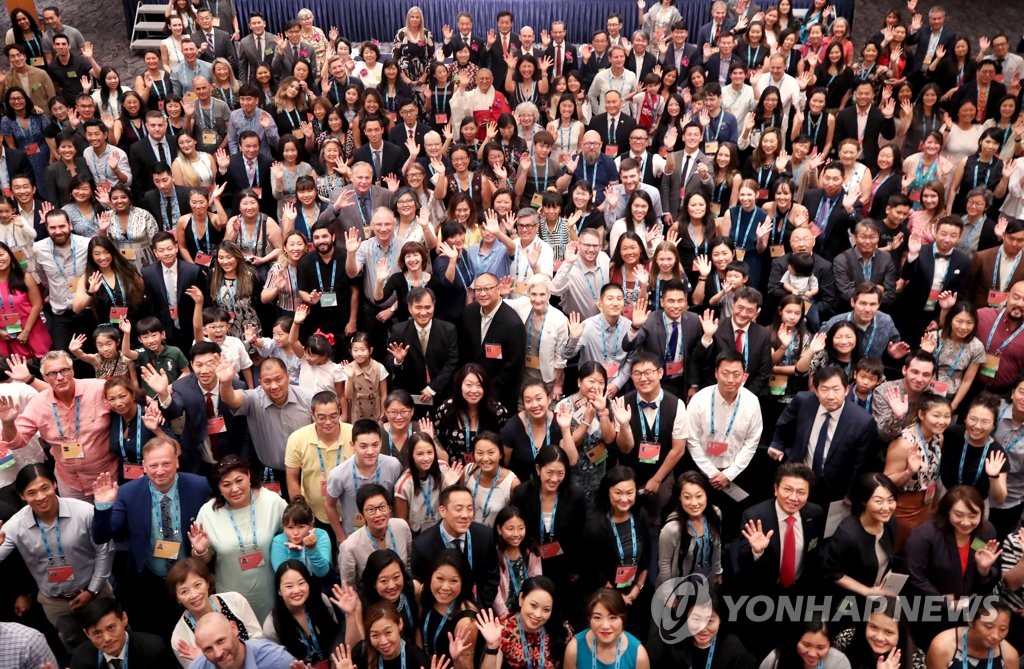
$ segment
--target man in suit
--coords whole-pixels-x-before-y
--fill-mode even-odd
[[[861,155],[859,159],[872,170],[877,170],[876,160],[879,148],[879,138],[890,140],[895,138],[896,130],[893,118],[895,107],[895,98],[890,98],[881,109],[873,103],[875,94],[874,84],[870,81],[859,81],[854,92],[855,105],[849,105],[839,113],[836,120],[834,145],[838,146],[844,139],[853,138],[861,144]]]
[[[804,203],[811,219],[812,230],[816,235],[816,252],[827,260],[832,261],[841,253],[849,248],[849,232],[860,216],[861,203],[859,189],[852,187],[848,193],[843,192],[844,171],[840,162],[829,162],[822,171],[819,182],[822,187],[808,190],[804,198]]]
[[[604,97],[604,112],[594,115],[587,129],[599,133],[602,140],[602,150],[606,155],[615,156],[625,152],[629,145],[629,135],[636,126],[636,121],[623,110],[622,94],[615,90],[608,90]]]
[[[284,31],[285,39],[277,44],[271,65],[275,78],[279,80],[287,76],[291,76],[295,63],[301,60],[308,61],[310,69],[310,80],[315,82],[318,78],[318,74],[314,46],[301,40],[301,29],[297,20],[290,20],[285,24]]]
[[[490,31],[488,35],[486,56],[488,69],[494,74],[495,80],[503,83],[508,70],[505,58],[521,46],[520,38],[515,34],[513,26],[514,22],[514,16],[510,10],[500,10],[496,18],[497,32]]]
[[[759,291],[749,286],[744,286],[734,292],[734,304],[732,318],[720,323],[713,337],[714,354],[709,359],[714,359],[722,351],[736,351],[742,355],[747,376],[744,387],[759,397],[768,392],[768,381],[773,369],[771,354],[771,335],[767,328],[755,322],[762,305],[763,298]],[[713,370],[706,370],[706,377],[708,382],[702,385],[708,385],[713,377]]]
[[[684,20],[679,20],[671,26],[670,40],[664,45],[664,49],[661,53],[661,64],[670,65],[676,68],[680,75],[681,80],[686,81],[686,74],[691,66],[698,63],[700,57],[697,46],[687,42],[688,32],[688,26]]]
[[[133,143],[129,150],[129,162],[133,177],[132,194],[136,202],[140,202],[145,193],[154,185],[149,176],[153,174],[153,168],[158,163],[163,163],[169,167],[178,155],[177,142],[169,141],[167,137],[167,120],[160,111],[149,111],[145,117],[147,138]],[[159,222],[162,218],[158,212],[151,212]],[[178,222],[174,221],[172,228]],[[188,212],[188,208],[181,210]]]
[[[928,13],[929,26],[909,33],[905,41],[906,46],[918,45],[913,61],[914,67],[910,77],[915,89],[920,91],[920,87],[935,75],[928,69],[936,57],[935,53],[938,47],[942,46],[946,53],[952,53],[956,38],[956,34],[945,26],[945,10],[938,6],[933,6]]]
[[[44,207],[53,207],[37,196],[37,190],[32,177],[30,173],[20,173],[10,176],[10,187],[5,189],[14,197],[15,213],[19,215],[35,229],[37,239],[42,239],[46,237],[45,214]],[[14,151],[7,148],[6,153]]]
[[[248,435],[244,418],[236,418],[233,410],[220,400],[220,390],[216,369],[221,357],[221,347],[213,342],[201,341],[193,345],[190,351],[190,363],[193,373],[169,384],[165,373],[143,373],[143,380],[156,395],[164,417],[172,420],[184,416],[184,425],[181,431],[182,455],[181,468],[186,472],[210,474],[213,464],[230,453],[248,458]],[[246,387],[242,381],[235,379],[233,386],[240,390]]]
[[[720,0],[713,3],[711,10],[711,21],[699,27],[696,43],[698,49],[703,50],[706,44],[712,49],[716,48],[722,35],[731,34],[736,22],[728,18],[728,11],[726,3]]]
[[[391,329],[388,340],[388,349],[391,354],[387,359],[391,373],[394,387],[407,390],[419,404],[432,405],[434,397],[447,398],[451,378],[458,366],[459,360],[457,332],[455,326],[447,322],[434,318],[435,298],[433,291],[424,287],[416,287],[409,293],[408,302],[411,319],[394,325]]]
[[[979,309],[988,306],[999,308],[1005,306],[1010,287],[1020,281],[1024,281],[1024,265],[1021,254],[1024,249],[1024,220],[1012,219],[1004,231],[1001,246],[975,253],[971,259],[967,284],[971,289],[970,301]],[[996,284],[992,283],[993,274],[996,274]]]
[[[402,179],[404,174],[403,167],[408,157],[408,152],[403,144],[396,144],[384,140],[382,122],[375,118],[369,118],[364,121],[362,130],[367,141],[354,153],[354,161],[367,163],[373,167],[373,182],[381,183],[384,177],[392,175]]]
[[[855,402],[847,401],[850,381],[839,367],[825,367],[816,371],[813,377],[813,391],[798,392],[776,423],[768,456],[774,460],[798,463],[811,467],[816,482],[811,495],[811,500],[825,509],[830,503],[849,497],[853,487],[865,469],[865,455],[875,446],[877,439],[877,428],[871,415]]]
[[[792,231],[790,238],[791,253],[785,254],[772,260],[768,286],[768,296],[774,307],[788,292],[783,288],[781,280],[787,270],[790,256],[797,253],[813,253],[815,237],[807,226],[801,226]],[[833,312],[836,302],[836,281],[833,275],[833,264],[814,253],[814,267],[811,274],[818,280],[819,290],[816,300],[820,317],[826,318]]]
[[[648,33],[643,30],[636,30],[632,36],[632,48],[627,55],[625,67],[635,74],[638,82],[643,82],[647,75],[653,71],[654,67],[658,64],[658,60],[657,56],[647,50],[650,40]]]
[[[938,301],[939,295],[944,292],[959,294],[965,289],[970,262],[968,256],[956,247],[962,233],[962,222],[959,216],[944,216],[936,223],[934,244],[923,245],[919,237],[911,236],[908,242],[909,253],[902,268],[901,280],[905,283],[893,309],[894,319],[903,339],[910,342],[919,342],[930,322],[938,324],[940,312]]]
[[[212,495],[209,483],[203,477],[178,471],[180,444],[161,433],[142,446],[142,468],[144,475],[119,486],[109,473],[101,474],[94,488],[95,513],[92,530],[93,541],[103,543],[113,540],[128,541],[128,568],[119,579],[119,596],[132,612],[137,626],[153,633],[169,637],[177,618],[174,602],[164,586],[164,578],[173,563],[190,555],[189,519],[197,517],[200,509]],[[161,525],[154,531],[154,518],[161,518]],[[170,505],[176,501],[179,509],[175,510]]]
[[[519,45],[512,54],[520,57],[528,55],[532,56],[538,60],[544,56],[544,47],[535,41],[536,37],[535,32],[531,26],[524,26],[518,31]]]
[[[216,179],[217,183],[226,183],[224,202],[234,201],[238,193],[248,189],[253,190],[259,199],[261,212],[269,216],[276,216],[276,201],[270,196],[271,176],[271,162],[261,151],[260,137],[253,131],[244,129],[238,137],[239,151],[229,154],[222,149],[215,156],[218,168]],[[267,189],[268,198],[262,198],[264,188]]]
[[[255,71],[260,64],[271,65],[277,45],[276,37],[266,32],[266,19],[260,12],[250,12],[249,21],[250,34],[239,41],[238,67],[238,80],[243,83],[252,83],[255,79]]]
[[[660,181],[661,202],[663,211],[672,215],[675,220],[689,220],[688,214],[680,210],[686,198],[695,192],[709,193],[713,185],[712,170],[712,159],[699,150],[705,133],[698,122],[690,121],[683,129],[683,149],[670,154],[673,169],[666,168],[667,174]]]
[[[663,184],[665,174],[675,171],[675,154],[670,152],[672,146],[665,146],[666,156],[662,156],[658,147],[649,146],[649,130],[638,125],[630,130],[628,137],[628,146],[627,151],[616,158],[617,167],[621,166],[622,161],[629,159],[635,161],[640,168],[639,175],[641,182],[656,189],[660,188]],[[667,135],[667,139],[673,139],[673,135]]]
[[[487,526],[473,521],[475,510],[474,498],[469,488],[461,484],[448,487],[441,491],[438,503],[438,510],[442,519],[440,523],[424,530],[413,540],[411,570],[414,578],[425,583],[429,582],[430,568],[433,561],[445,549],[455,549],[467,556],[473,582],[469,585],[476,588],[478,600],[483,607],[490,607],[496,598],[498,589],[498,577],[497,554],[493,546],[493,531]]]
[[[149,212],[157,221],[162,231],[173,233],[179,217],[190,210],[189,198],[190,194],[190,188],[183,186],[176,186],[173,182],[172,170],[168,164],[159,162],[152,167],[151,176],[154,186],[143,195],[140,206]]]
[[[357,229],[361,239],[365,238],[364,228],[369,226],[374,211],[381,207],[391,208],[393,195],[389,189],[373,184],[373,168],[370,162],[355,162],[351,168],[351,184],[343,189],[333,205],[322,213],[319,220],[331,223],[334,228],[334,234],[343,238],[349,229]]]
[[[212,63],[217,58],[225,58],[231,64],[233,72],[238,70],[238,63],[234,44],[231,40],[231,34],[213,25],[213,16],[208,6],[203,6],[196,11],[196,24],[197,28],[192,34],[192,38],[199,48],[199,59]]]
[[[719,47],[717,52],[704,61],[704,67],[707,73],[707,81],[717,83],[723,87],[731,84],[730,73],[736,65],[745,64],[739,55],[735,53],[736,39],[733,34],[726,32],[719,39]]]
[[[481,68],[484,64],[486,46],[484,40],[479,36],[473,33],[474,22],[471,13],[464,11],[457,15],[456,25],[458,32],[454,34],[449,25],[445,24],[443,28],[443,40],[442,50],[445,58],[454,58],[454,54],[461,49],[464,45],[468,45],[470,50],[470,62]]]
[[[978,63],[975,80],[964,83],[958,90],[953,102],[953,110],[958,109],[963,102],[970,99],[978,107],[976,121],[981,122],[991,119],[998,119],[1000,102],[1007,93],[1006,85],[995,80],[997,72],[996,62],[991,59],[985,59]]]
[[[579,72],[582,78],[582,85],[585,90],[589,90],[599,71],[610,68],[609,55],[609,39],[607,33],[601,29],[593,33],[590,44],[583,44],[579,46],[580,61]]]
[[[521,372],[525,365],[526,333],[523,322],[513,308],[504,303],[497,292],[498,278],[489,272],[478,275],[474,281],[476,301],[465,309],[459,340],[463,363],[474,362],[480,364],[486,371],[494,389],[498,389],[501,402],[507,406],[516,406],[517,402]]]
[[[748,508],[742,515],[742,538],[738,545],[738,574],[744,585],[743,592],[775,598],[784,595],[810,593],[820,585],[821,546],[825,524],[825,513],[819,505],[808,502],[814,476],[810,468],[801,462],[787,462],[778,467],[775,474],[774,497]],[[774,639],[779,631],[779,625],[761,621],[746,628],[750,634],[749,650],[760,653],[775,645]]]
[[[6,97],[7,89],[13,86],[23,87],[32,106],[37,106],[45,110],[49,109],[48,101],[55,95],[55,86],[48,67],[41,65],[37,67],[29,64],[27,46],[14,43],[7,45],[4,50],[12,69],[7,72],[5,80],[0,83],[0,96]],[[71,57],[66,36],[57,41],[62,45],[66,58],[73,58],[72,66],[65,69],[66,76],[57,84],[66,89],[65,99],[70,100],[80,91],[80,87],[76,90],[68,81],[76,83],[79,72],[90,73],[89,65],[78,56]],[[25,90],[23,81],[28,83]]]
[[[407,141],[412,138],[420,149],[421,154],[423,150],[423,139],[425,134],[431,131],[431,127],[423,123],[418,122],[418,107],[415,99],[410,97],[398,99],[398,112],[402,122],[396,124],[389,133],[388,140],[391,144],[404,148],[408,152]]]
[[[11,148],[4,145],[0,147],[0,159],[3,160],[6,170],[7,183],[3,183],[2,179],[3,175],[0,175],[0,186],[2,186],[4,196],[9,198],[12,196],[11,187],[11,182],[15,176],[27,176],[34,185],[34,173],[25,153],[20,150]]]
[[[91,643],[83,643],[76,648],[71,658],[71,669],[95,669],[99,667],[144,667],[154,669],[174,669],[179,666],[167,643],[160,636],[131,629],[129,634],[128,616],[118,601],[111,597],[103,596],[91,601],[76,612],[76,618]]]
[[[154,254],[159,262],[146,265],[142,271],[145,292],[152,314],[159,318],[164,327],[168,342],[182,350],[190,350],[193,338],[192,326],[195,303],[188,290],[194,286],[202,292],[204,283],[197,266],[180,259],[178,245],[172,233],[160,230],[152,239]]]
[[[544,58],[550,58],[553,64],[551,72],[553,77],[566,75],[569,71],[579,69],[579,55],[576,47],[569,44],[566,40],[566,27],[563,21],[557,20],[552,22],[550,32],[551,44],[545,49]]]
[[[855,286],[865,280],[883,287],[882,304],[883,308],[888,308],[896,298],[896,268],[890,253],[878,250],[880,235],[878,224],[871,220],[866,219],[858,222],[854,227],[855,246],[842,252],[833,261],[834,280],[838,299],[844,304],[853,298]]]

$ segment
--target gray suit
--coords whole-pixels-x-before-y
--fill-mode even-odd
[[[263,54],[257,54],[255,35],[250,34],[240,40],[238,52],[238,71],[237,75],[240,82],[252,82],[255,78],[255,72],[259,64],[271,65],[276,48],[277,38],[268,32],[263,33]]]
[[[663,211],[672,215],[675,220],[689,220],[687,216],[678,213],[684,199],[681,195],[683,185],[681,181],[686,159],[685,150],[674,152],[675,168],[673,172],[661,180],[661,203]],[[698,191],[704,192],[710,198],[713,185],[713,172],[711,158],[698,150],[695,155],[695,159],[691,163],[685,185],[686,196]],[[708,179],[702,183],[697,167],[698,163],[708,166]]]
[[[212,51],[209,47],[204,51],[200,51],[199,59],[212,63],[215,58],[222,57],[228,60],[235,72],[238,68],[238,63],[234,45],[231,41],[231,34],[218,28],[212,28],[213,38],[214,42]],[[208,45],[207,33],[197,29],[192,35],[192,39],[201,50],[203,45]]]
[[[336,211],[332,202],[321,214],[317,221],[331,222],[334,226],[334,231],[339,239],[343,239],[347,230],[354,229],[358,231],[360,240],[365,239],[363,228],[369,225],[369,217],[364,218],[360,210],[358,197],[353,205]],[[370,217],[378,207],[386,207],[391,208],[393,204],[393,195],[389,189],[373,185],[372,184],[369,192],[370,198]],[[353,190],[354,186],[349,185],[341,191]]]
[[[833,273],[835,280],[837,297],[841,304],[849,303],[856,285],[865,280],[860,253],[856,248],[851,248],[838,255],[833,262]],[[890,253],[883,251],[876,251],[872,262],[869,280],[873,283],[884,287],[884,291],[881,301],[883,308],[892,305],[896,298],[896,286],[897,274],[896,267]]]
[[[279,50],[275,51],[271,65],[274,75],[278,81],[287,76],[291,76],[294,65],[296,61],[293,51],[293,45],[287,42],[283,52]],[[313,45],[301,40],[298,46],[300,59],[304,59],[309,62],[311,71],[310,80],[314,81],[318,80],[318,75],[315,51]]]

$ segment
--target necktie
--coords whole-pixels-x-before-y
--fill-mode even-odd
[[[373,160],[375,175],[379,179],[381,176],[381,150],[373,150]]]
[[[167,294],[169,307],[177,307],[177,294],[176,273],[169,269],[165,269],[164,274],[165,290]],[[177,323],[177,319],[173,320]]]
[[[783,543],[783,548],[781,560],[779,581],[785,587],[791,586],[795,580],[796,548],[796,539],[794,529],[794,525],[796,520],[795,516],[788,516],[785,520],[787,527]]]
[[[617,119],[612,119],[610,124],[609,131],[609,144],[617,144]]]
[[[737,330],[735,334],[735,345],[736,351],[742,353],[744,349],[744,338],[743,340],[744,330]]]
[[[157,144],[157,146],[161,162],[170,165],[170,160],[167,151],[166,143],[162,141]]]
[[[825,412],[824,416],[816,442],[814,449],[812,460],[812,469],[816,477],[821,477],[823,470],[824,456],[828,438],[828,431],[831,417],[830,413]]]
[[[555,66],[556,70],[555,75],[560,77],[562,73],[562,46],[557,44],[555,51]]]
[[[508,56],[509,42],[509,38],[507,34],[502,37],[502,44],[503,56],[506,57]]]
[[[166,220],[166,230],[170,230],[174,229],[178,222],[174,220],[173,211],[173,205],[171,196],[166,196],[164,200]]]
[[[160,512],[161,534],[162,538],[166,540],[171,540],[174,536],[173,522],[171,512],[171,500],[169,495],[164,495],[160,502]]]
[[[415,139],[415,132],[413,128],[407,128],[408,136],[409,139]]]
[[[464,552],[464,540],[462,539],[455,539],[454,542],[456,548],[460,553]]]
[[[206,36],[207,38],[207,42],[211,51],[213,51],[215,46],[214,40],[214,36],[213,32],[209,32]]]
[[[711,31],[710,40],[711,45],[714,46],[717,42],[718,35],[720,30],[720,27],[718,23],[715,23]]]
[[[419,332],[419,340],[423,353],[426,354],[428,345],[429,336],[427,331],[428,330],[424,329]]]
[[[263,45],[263,40],[262,36],[258,36],[260,37],[256,37],[256,46],[258,57],[257,61],[262,61],[265,56]]]
[[[368,222],[371,218],[370,209],[370,201],[369,195],[364,195],[359,198],[360,202],[360,208],[362,212],[364,220]]]
[[[985,118],[985,110],[987,95],[987,88],[979,87],[978,96],[978,105],[976,117],[977,121],[982,122]]]
[[[679,331],[679,325],[678,321],[673,321],[670,336],[669,336],[667,349],[665,355],[665,363],[671,362],[675,359],[678,345]]]
[[[823,235],[833,208],[832,198],[825,196],[822,200],[818,210],[817,223],[820,233],[818,233]]]
[[[210,444],[211,454],[214,460],[219,461],[220,459],[219,442],[219,433],[212,433],[208,435]],[[205,392],[206,402],[206,412],[208,420],[216,417],[217,416],[212,397],[212,392]]]
[[[686,155],[680,181],[682,188],[685,189],[687,180],[690,169],[691,159],[691,155]]]
[[[254,182],[256,174],[256,168],[255,161],[251,160],[247,160],[247,174],[250,184],[250,185]]]
[[[114,658],[109,660],[109,663],[112,669],[122,669],[123,663],[121,659]]]
[[[292,48],[293,52],[293,58],[296,63],[299,59],[299,51],[297,46],[293,46]]]

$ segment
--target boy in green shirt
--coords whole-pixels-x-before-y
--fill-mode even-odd
[[[163,324],[158,318],[150,316],[140,320],[136,326],[137,333],[142,347],[132,350],[126,350],[125,355],[135,362],[137,369],[151,364],[158,372],[162,370],[166,372],[167,378],[171,382],[190,373],[187,359],[179,348],[165,344],[166,334]],[[125,340],[130,338],[131,324],[125,318],[122,322]],[[148,395],[155,396],[147,384],[143,384]]]

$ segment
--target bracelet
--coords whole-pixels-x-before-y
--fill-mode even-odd
[[[705,281],[707,280],[707,276],[703,276],[703,275],[699,277],[698,282],[701,281]]]
[[[199,557],[204,557],[208,554],[209,550],[209,548],[208,548],[202,552],[198,552],[193,547],[193,552],[194,556]]]
[[[484,650],[483,654],[486,655],[491,655],[495,656],[499,653],[499,648],[491,648],[489,647]]]

